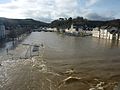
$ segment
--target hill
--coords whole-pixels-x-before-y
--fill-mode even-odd
[[[86,27],[86,26],[90,28],[99,27],[107,25],[112,26],[120,27],[120,19],[111,20],[107,21],[95,21],[86,19],[82,17],[77,17],[72,19],[71,16],[70,18],[66,19],[68,18],[60,18],[51,22],[50,26],[52,27],[61,28],[69,28],[71,24],[75,24],[81,26]]]
[[[10,27],[8,28],[16,28],[17,26],[26,27],[35,28],[43,26],[43,27],[47,27],[48,25],[48,23],[43,22],[34,20],[32,19],[16,19],[2,18],[1,16],[0,21],[0,23],[4,24],[6,27],[6,28]]]

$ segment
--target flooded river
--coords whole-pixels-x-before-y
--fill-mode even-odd
[[[13,50],[10,50],[8,55],[4,55],[0,56],[0,64],[1,62],[0,71],[0,90],[120,90],[119,85],[120,87],[120,45],[118,41],[111,40],[107,40],[90,37],[78,37],[68,36],[56,33],[50,32],[32,32],[24,41]],[[38,56],[32,56],[33,54],[34,52],[31,51],[29,45],[35,45],[33,44],[41,45],[42,42],[43,46],[44,47],[40,47],[40,49],[38,53],[39,55]],[[31,57],[30,58],[30,54],[32,54]]]

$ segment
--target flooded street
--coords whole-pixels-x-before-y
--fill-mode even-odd
[[[0,60],[1,65],[0,68],[0,90],[120,90],[120,58],[120,45],[118,41],[113,41],[101,39],[90,37],[78,37],[68,36],[56,33],[50,32],[34,32],[26,38],[26,39],[13,50],[10,50],[8,55],[6,54],[2,55],[1,53]],[[35,55],[32,51],[29,45],[33,45],[35,44],[39,45],[43,44],[43,47],[40,46],[39,52]]]

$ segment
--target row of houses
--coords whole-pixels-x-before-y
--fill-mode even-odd
[[[109,40],[113,39],[120,40],[119,36],[120,38],[120,31],[118,27],[109,26],[105,26],[93,28],[91,28],[86,25],[87,26],[75,25],[73,23],[69,29],[68,28],[66,29],[61,29],[58,31],[63,32],[69,35],[75,35],[84,36],[88,36],[93,35],[91,36],[103,39],[109,39]]]
[[[92,36],[95,37],[105,39],[113,39],[120,40],[119,35],[120,33],[118,28],[117,27],[107,26],[101,26],[103,27],[98,27],[94,28],[92,32]]]
[[[81,36],[91,36],[104,39],[113,39],[120,40],[119,36],[120,32],[120,31],[117,27],[109,26],[105,26],[93,28],[91,28],[86,25],[82,26],[83,25],[78,25],[72,24],[70,28],[58,28],[60,29],[54,28],[45,28],[46,31],[54,32],[59,31],[60,33],[64,33],[68,35]],[[39,30],[41,30],[40,27]],[[42,29],[43,31],[43,28]]]
[[[92,29],[86,26],[76,25],[77,24],[72,24],[70,28],[65,29],[61,29],[58,31],[63,32],[68,35],[79,36],[87,36],[92,35],[92,31],[91,33]]]

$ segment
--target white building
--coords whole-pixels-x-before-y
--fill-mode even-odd
[[[57,28],[47,28],[47,31],[53,32],[57,32]]]
[[[118,32],[117,34],[118,28],[110,26],[104,26],[100,28],[98,27],[94,28],[92,32],[92,36],[95,37],[106,39],[113,39],[115,37],[117,40]]]
[[[97,27],[93,29],[92,34],[93,37],[100,37],[100,29]]]
[[[4,39],[5,37],[5,26],[2,24],[0,24],[0,39]]]
[[[77,34],[78,34],[78,31],[76,31],[76,28],[74,28],[73,24],[72,24],[70,29],[65,29],[65,32],[67,33],[74,34],[72,33]]]
[[[91,36],[92,33],[90,33],[92,32],[83,26],[79,25],[74,26],[73,24],[72,24],[70,29],[65,29],[65,32],[70,34],[82,36]]]

